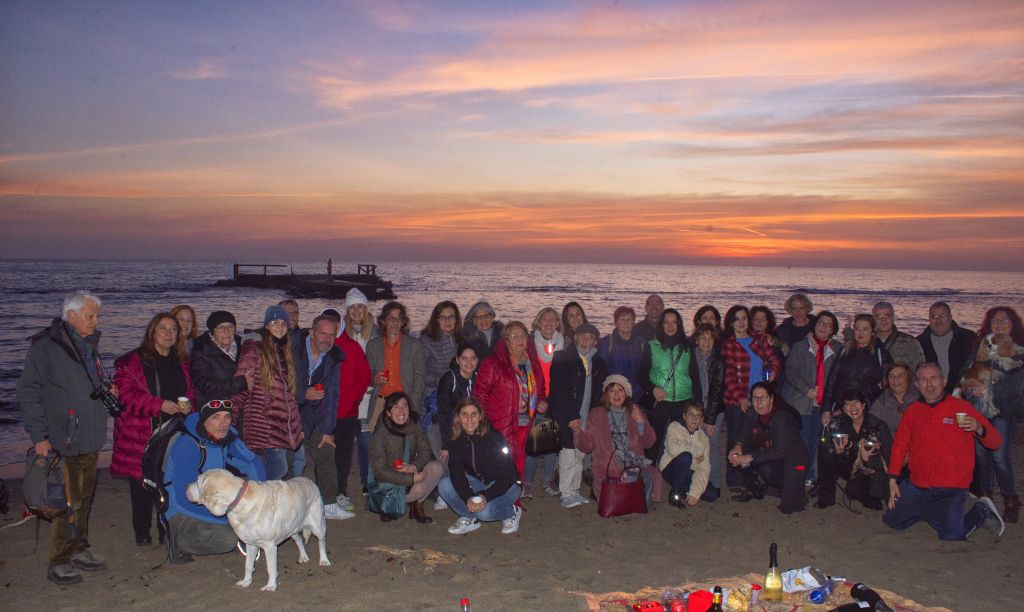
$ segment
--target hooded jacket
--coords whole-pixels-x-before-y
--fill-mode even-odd
[[[106,440],[108,413],[101,400],[91,398],[94,387],[62,319],[55,318],[49,327],[31,337],[24,369],[16,387],[16,397],[20,408],[23,425],[33,444],[48,440],[57,452],[66,456],[75,456],[100,451]],[[103,372],[98,355],[100,332],[96,331],[87,341],[94,345],[94,371]]]
[[[453,358],[448,370],[440,379],[438,387],[437,410],[436,421],[439,427],[442,441],[442,449],[450,450],[452,427],[456,406],[462,399],[472,396],[476,378],[476,370],[469,379],[463,378],[456,362]]]
[[[182,433],[169,445],[164,474],[169,483],[167,519],[179,514],[202,522],[227,525],[227,516],[213,516],[203,505],[189,502],[186,492],[188,485],[196,481],[199,474],[215,469],[228,469],[250,480],[261,481],[266,480],[266,473],[262,462],[239,438],[235,429],[231,427],[227,436],[221,441],[212,441],[199,426],[200,413],[192,413],[183,421],[188,434]],[[203,461],[201,448],[205,450],[205,461]]]
[[[360,403],[371,382],[371,371],[363,349],[360,344],[343,332],[334,343],[344,354],[344,360],[340,365],[336,402],[330,392],[324,397],[325,406],[335,405],[337,419],[357,417]]]
[[[463,434],[452,441],[448,464],[451,482],[461,499],[467,502],[471,496],[479,494],[489,500],[498,498],[512,487],[520,477],[505,438],[492,428],[486,434],[480,435]],[[467,478],[469,474],[490,486],[475,494]]]

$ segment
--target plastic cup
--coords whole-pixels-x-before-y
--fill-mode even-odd
[[[319,383],[315,385],[315,390],[318,391],[323,391],[324,389],[324,385]]]
[[[964,427],[966,422],[967,413],[963,412],[958,412],[955,414],[956,422],[958,427]]]
[[[189,398],[185,396],[177,397],[177,402],[179,406],[182,410],[187,412],[191,412],[191,403]]]

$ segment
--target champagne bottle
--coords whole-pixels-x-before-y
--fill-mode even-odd
[[[715,586],[713,589],[713,598],[712,605],[707,610],[707,612],[724,612],[723,603],[723,594],[720,586]]]
[[[768,570],[766,574],[763,592],[763,596],[766,601],[781,601],[782,597],[782,580],[778,565],[778,549],[777,544],[773,542],[770,546],[770,562]]]

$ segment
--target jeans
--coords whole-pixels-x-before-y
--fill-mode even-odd
[[[288,474],[289,477],[297,477],[303,475],[307,462],[307,458],[305,450],[305,443],[293,453],[291,453],[291,467]]]
[[[67,469],[66,476],[66,489],[69,507],[74,511],[75,525],[69,525],[67,514],[54,518],[51,527],[52,534],[49,563],[50,567],[69,563],[72,556],[89,548],[88,535],[88,524],[96,487],[98,452],[63,457]]]
[[[656,402],[652,410],[647,412],[648,420],[654,430],[656,438],[654,445],[644,451],[645,455],[656,465],[660,460],[664,447],[664,440],[668,425],[673,421],[681,421],[688,399],[680,401],[662,401]]]
[[[817,451],[819,445],[821,432],[821,420],[820,409],[812,409],[811,415],[801,415],[802,426],[801,437],[807,451],[807,456],[813,458],[818,456]],[[807,467],[807,479],[815,479],[816,474],[814,461],[810,461]]]
[[[725,467],[725,456],[726,449],[723,448],[724,441],[722,427],[725,417],[724,413],[719,413],[714,421],[715,435],[710,437],[710,454],[711,466],[710,485],[715,488],[722,487]]]
[[[546,484],[554,481],[555,471],[559,454],[554,452],[539,456],[527,456],[525,462],[525,474],[523,482],[525,486],[533,483],[537,469],[538,464],[543,460],[543,483]]]
[[[421,427],[426,431],[433,423],[437,413],[437,390],[435,389],[423,399],[423,413],[420,422]]]
[[[513,485],[501,495],[495,499],[489,499],[484,509],[476,513],[469,513],[466,501],[460,497],[449,477],[446,477],[440,481],[438,488],[441,496],[451,509],[460,517],[472,517],[482,522],[503,521],[510,518],[514,515],[514,505],[521,493],[519,486]],[[467,478],[472,490],[477,493],[488,488],[493,483],[486,483],[472,476],[467,474]]]
[[[267,448],[258,453],[265,466],[267,475],[267,480],[282,480],[288,473],[287,449]]]
[[[987,507],[980,503],[975,503],[965,515],[963,508],[967,492],[965,489],[945,488],[938,487],[927,489],[917,487],[907,478],[899,485],[900,495],[893,509],[887,512],[883,517],[883,522],[890,527],[899,530],[905,529],[924,519],[938,534],[940,540],[955,541],[965,540],[982,524],[989,514]]]
[[[1017,495],[1012,466],[1012,446],[1014,433],[1016,426],[1016,419],[997,416],[990,419],[991,424],[1002,435],[1002,442],[999,448],[994,451],[987,449],[979,441],[975,441],[977,467],[982,491],[994,491],[994,482],[998,482],[999,488],[1003,495]]]
[[[672,489],[686,495],[690,489],[693,473],[691,467],[693,459],[692,454],[688,452],[684,452],[673,458],[661,472],[662,476]],[[710,482],[699,497],[702,501],[713,502],[719,497],[720,493]]]
[[[369,468],[369,458],[368,454],[371,432],[368,430],[361,429],[357,437],[357,451],[359,466],[360,481],[363,489],[365,489],[367,484]],[[365,424],[366,420],[362,419],[360,422],[361,427]]]

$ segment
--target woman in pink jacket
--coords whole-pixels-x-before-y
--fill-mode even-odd
[[[642,408],[633,402],[631,384],[623,375],[614,374],[605,378],[600,406],[594,408],[590,411],[586,427],[574,430],[574,443],[578,451],[592,454],[593,485],[595,497],[599,500],[604,481],[607,477],[618,478],[626,470],[628,478],[643,478],[648,510],[653,509],[661,494],[660,474],[643,452],[655,444],[656,435]]]
[[[177,413],[190,413],[194,392],[189,373],[188,357],[183,345],[178,346],[179,322],[169,313],[159,313],[149,322],[141,346],[116,360],[114,382],[120,393],[119,398],[126,410],[115,419],[113,452],[110,470],[111,475],[127,478],[129,482],[136,545],[143,546],[151,544],[150,528],[154,509],[152,495],[142,486],[142,456],[154,428],[162,421]],[[163,526],[158,522],[159,541],[163,543],[165,536]],[[179,403],[179,397],[188,397],[189,403]]]

